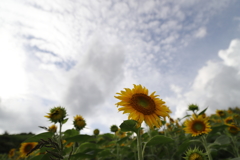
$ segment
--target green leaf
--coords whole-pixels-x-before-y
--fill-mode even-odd
[[[216,134],[218,132],[222,131],[229,126],[225,125],[217,125],[219,126],[215,126],[211,127],[212,131],[208,134]]]
[[[174,142],[174,140],[168,137],[161,135],[157,135],[159,136],[156,136],[150,139],[148,143],[146,144],[149,145],[154,145],[163,144],[167,144],[173,142]]]
[[[63,138],[67,137],[71,137],[74,136],[79,135],[79,131],[78,131],[74,129],[69,129],[64,132],[62,133],[64,134]]]
[[[68,118],[67,118],[63,120],[62,124],[65,124],[68,120]]]
[[[129,131],[133,131],[133,132],[137,133],[138,128],[136,128],[138,122],[134,120],[125,120],[120,126],[121,130],[125,132]]]
[[[240,160],[240,158],[234,158],[232,159],[228,159],[231,160]]]
[[[185,151],[186,151],[190,144],[190,142],[191,141],[188,140],[184,141],[179,147],[178,145],[178,149],[176,153],[174,154],[176,155],[180,155]]]
[[[93,139],[94,139],[94,137],[89,135],[83,134],[85,135],[77,135],[72,137],[68,137],[64,139],[68,142],[80,142],[81,143],[89,141]]]
[[[41,133],[37,135],[31,137],[25,140],[24,142],[39,142],[41,138],[42,139],[47,140],[47,139],[52,137],[54,133],[50,132],[43,132],[45,133]]]
[[[45,154],[41,154],[30,158],[30,160],[42,160],[42,159],[44,155]]]
[[[208,107],[206,108],[197,115],[201,115],[204,114]]]
[[[225,145],[230,143],[230,141],[229,137],[225,135],[222,135],[220,136],[216,139],[214,143],[222,145]]]

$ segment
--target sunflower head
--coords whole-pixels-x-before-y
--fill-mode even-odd
[[[65,119],[67,112],[66,114],[66,109],[64,107],[58,106],[59,107],[55,107],[50,110],[50,113],[47,113],[49,114],[44,117],[49,118],[50,121],[54,123],[58,123],[56,122],[62,123],[64,121],[64,117]]]
[[[115,131],[116,133],[119,129],[117,125],[113,125],[110,127],[110,131],[115,133]]]
[[[49,132],[56,133],[57,129],[57,126],[54,124],[50,126],[49,125],[48,130]]]
[[[239,133],[240,129],[235,125],[229,125],[228,130],[231,135],[237,135]]]
[[[190,104],[188,107],[189,112],[190,111],[193,111],[193,113],[196,109],[198,112],[199,108],[197,104]]]
[[[95,129],[93,132],[93,133],[95,136],[99,135],[100,132],[99,129]]]
[[[16,149],[14,148],[10,150],[8,154],[8,157],[11,158],[15,155]]]
[[[185,126],[184,130],[185,130],[186,133],[192,134],[192,136],[197,136],[203,134],[207,134],[211,131],[211,127],[208,122],[208,119],[201,116],[196,117],[194,114],[191,118],[186,120],[184,124]]]
[[[74,118],[74,119],[73,123],[75,128],[80,131],[81,130],[86,126],[86,123],[83,117],[79,115],[76,115]]]
[[[228,125],[235,123],[234,122],[234,121],[233,117],[226,117],[228,118],[224,119],[224,123]]]
[[[24,143],[21,143],[20,150],[19,148],[20,154],[21,157],[24,157],[39,143],[35,142],[28,142]]]
[[[222,110],[216,110],[216,114],[220,117],[222,118],[225,117],[225,112]]]
[[[151,93],[153,94],[148,95],[148,89],[145,88],[140,85],[135,85],[134,83],[134,87],[133,89],[125,88],[125,90],[120,92],[121,93],[116,93],[120,96],[114,96],[121,101],[115,104],[118,106],[123,106],[117,110],[122,111],[123,111],[123,114],[127,113],[129,114],[128,119],[134,120],[138,122],[139,124],[138,126],[140,127],[142,122],[145,121],[148,126],[152,129],[155,127],[160,128],[162,125],[160,117],[167,118],[165,117],[170,117],[169,115],[171,112],[169,108],[165,105],[165,102],[158,98],[157,99],[158,95],[155,95],[155,92]]]
[[[202,153],[204,152],[195,147],[194,149],[190,149],[185,153],[186,157],[183,158],[186,160],[207,160],[207,158],[206,153]]]
[[[122,138],[126,137],[126,132],[121,131],[121,129],[120,129],[115,133],[116,135],[116,136],[120,137],[118,138]]]

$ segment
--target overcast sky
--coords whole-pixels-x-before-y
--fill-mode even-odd
[[[134,84],[141,84],[149,89],[149,93],[155,91],[166,103],[172,111],[172,118],[183,117],[186,113],[188,104],[197,103],[201,109],[208,107],[207,114],[215,113],[215,109],[226,109],[230,107],[240,106],[240,2],[236,0],[131,0],[46,0],[0,0],[0,135],[6,131],[12,134],[23,132],[39,133],[45,131],[37,126],[50,126],[48,119],[44,117],[52,107],[61,105],[67,109],[69,121],[64,125],[63,130],[72,128],[73,117],[78,114],[85,118],[88,127],[81,132],[91,134],[95,128],[100,129],[100,133],[109,133],[111,124],[120,125],[122,121],[127,119],[127,116],[118,111],[115,105],[118,101],[114,96],[124,88],[132,88]]]

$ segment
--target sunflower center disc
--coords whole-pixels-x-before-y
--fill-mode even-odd
[[[136,93],[138,94],[134,94],[131,99],[131,102],[130,102],[133,107],[133,108],[142,113],[145,115],[147,115],[151,114],[155,112],[155,108],[156,108],[154,101],[150,97],[146,95],[141,93]]]
[[[203,131],[205,129],[205,125],[201,122],[195,122],[195,124],[193,124],[193,130],[196,131]]]

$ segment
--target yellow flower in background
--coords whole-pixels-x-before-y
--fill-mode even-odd
[[[53,125],[49,126],[48,131],[51,132],[55,133],[57,131],[57,127],[54,123]]]
[[[110,131],[115,133],[115,131],[116,133],[119,129],[117,125],[113,125],[110,127]]]
[[[47,113],[49,114],[43,117],[49,118],[50,121],[55,123],[59,122],[63,122],[65,117],[66,117],[66,112],[65,108],[64,108],[60,106],[59,107],[55,107],[50,110],[50,113]]]
[[[208,119],[201,116],[196,117],[194,114],[191,118],[186,120],[184,124],[185,126],[184,130],[185,130],[186,133],[192,134],[192,136],[197,136],[202,134],[206,134],[210,132],[211,131],[211,127],[208,122]]]
[[[21,143],[20,150],[19,148],[20,154],[21,157],[25,157],[27,154],[28,153],[39,143],[36,142],[28,142],[24,143]]]
[[[237,126],[233,125],[230,125],[228,128],[229,133],[233,135],[237,135],[238,134],[240,130]]]
[[[224,117],[225,116],[225,112],[222,110],[216,110],[216,114],[221,117]]]
[[[16,149],[14,148],[10,150],[8,154],[8,157],[11,158],[15,155]]]
[[[231,124],[235,123],[234,122],[234,121],[233,117],[226,117],[228,118],[224,119],[224,123],[228,125]]]
[[[116,136],[120,137],[118,138],[122,138],[126,137],[126,132],[121,131],[121,129],[120,129],[115,133],[116,135]]]
[[[165,102],[158,98],[157,99],[158,95],[155,95],[155,92],[151,93],[153,94],[148,95],[148,89],[145,88],[140,85],[135,85],[134,83],[134,87],[133,89],[125,88],[125,91],[121,91],[120,93],[116,93],[120,96],[116,96],[114,97],[122,101],[119,102],[115,104],[118,106],[123,106],[117,110],[122,111],[123,111],[123,114],[128,113],[129,113],[128,119],[130,119],[138,121],[139,125],[139,127],[144,120],[148,126],[152,129],[155,127],[159,128],[162,124],[160,118],[161,117],[165,118],[166,117],[170,117],[168,113],[171,113],[170,109],[165,105]]]
[[[74,119],[73,123],[75,128],[78,130],[82,130],[86,125],[86,123],[83,117],[79,115],[76,115],[74,118]]]
[[[95,136],[99,135],[100,132],[99,129],[95,129],[93,132],[93,133]]]

